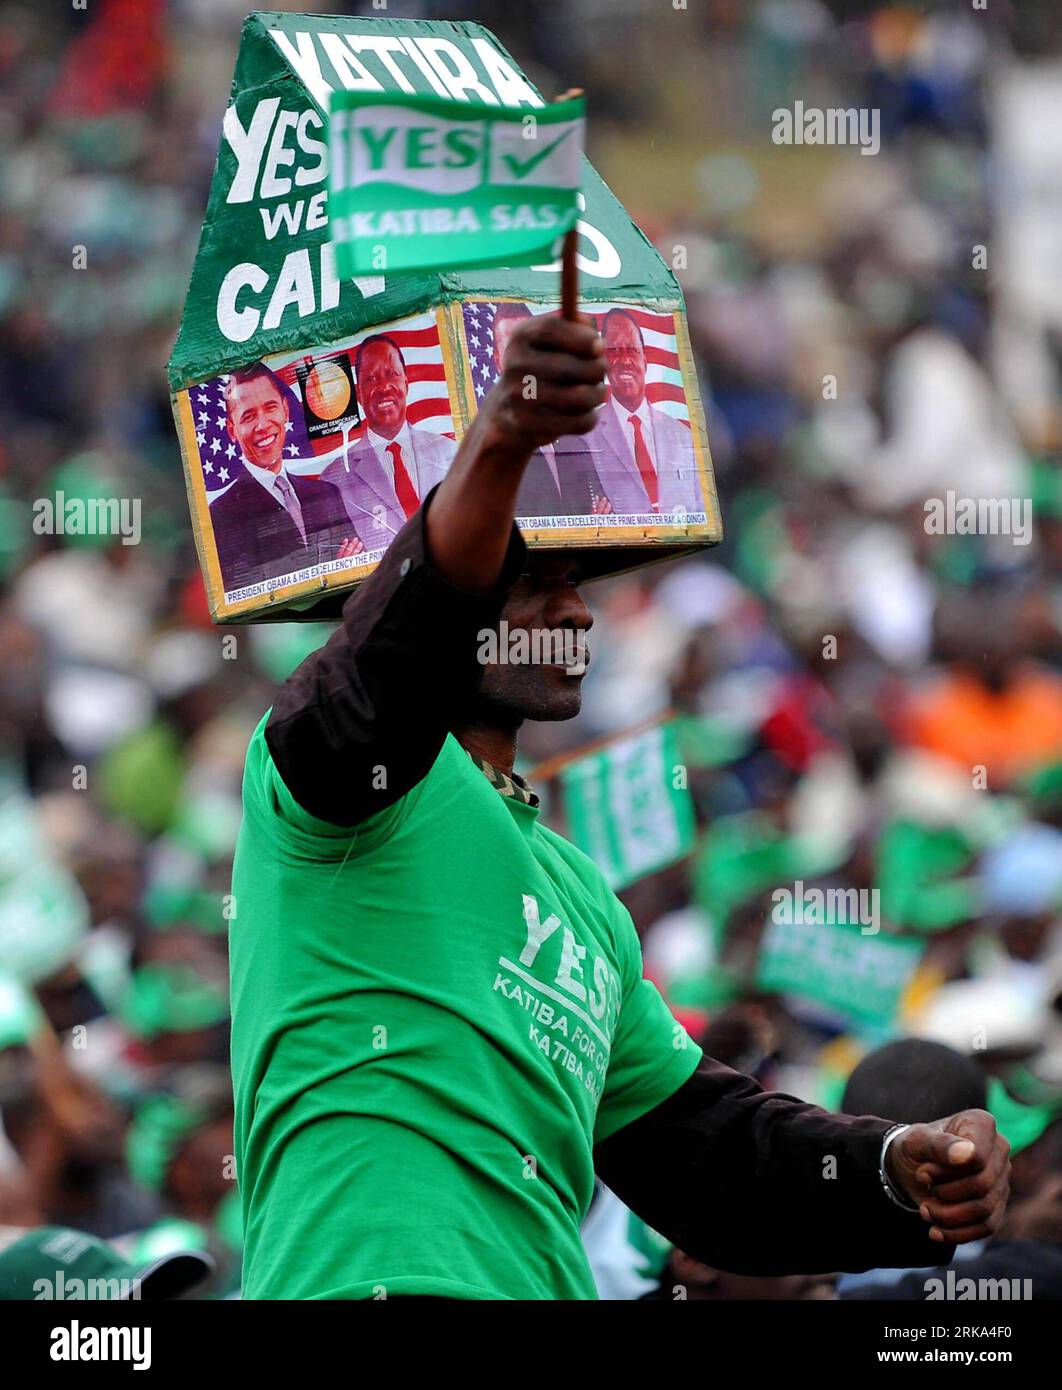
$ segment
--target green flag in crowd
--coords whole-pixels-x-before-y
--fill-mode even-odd
[[[684,766],[679,757],[674,723],[669,722],[617,740],[568,764],[559,776],[569,838],[598,864],[611,888],[617,890],[680,859],[692,850],[695,836],[694,814]]]
[[[53,854],[38,824],[33,800],[18,788],[0,789],[0,962],[5,973],[28,985],[35,985],[64,966],[83,942],[89,927],[89,908],[76,878]]]
[[[845,848],[825,836],[787,835],[763,812],[756,810],[718,817],[703,840],[694,872],[694,889],[697,900],[711,916],[720,935],[724,935],[736,910],[778,883],[803,877],[810,879],[836,869],[845,857]]]
[[[579,97],[529,111],[426,97],[377,96],[339,90],[332,94],[330,126],[330,217],[336,248],[337,272],[341,278],[401,271],[470,266],[524,266],[546,259],[557,238],[575,225],[581,177],[585,101]]]
[[[973,879],[958,876],[970,866],[974,848],[969,837],[958,826],[929,826],[899,817],[884,828],[875,848],[876,874],[883,914],[895,924],[921,931],[945,930],[974,916],[978,910],[977,885]]]
[[[886,1028],[896,1019],[900,1001],[923,952],[923,942],[879,934],[869,935],[857,924],[829,919],[832,914],[801,911],[778,914],[767,924],[757,968],[757,982],[763,989],[785,993],[812,1000],[856,1022]]]
[[[0,1049],[27,1044],[43,1024],[44,1018],[35,996],[20,980],[13,976],[0,971]]]

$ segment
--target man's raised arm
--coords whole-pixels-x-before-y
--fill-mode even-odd
[[[496,625],[508,592],[524,568],[526,552],[514,522],[517,491],[526,465],[537,448],[566,434],[586,434],[596,423],[596,409],[604,400],[604,348],[589,318],[574,323],[550,314],[522,321],[512,332],[502,377],[483,402],[456,455],[448,475],[398,533],[373,575],[345,602],[341,628],[296,670],[279,692],[265,730],[271,756],[292,795],[308,813],[335,824],[352,826],[394,803],[427,774],[454,720],[474,695],[482,674],[478,633]]]

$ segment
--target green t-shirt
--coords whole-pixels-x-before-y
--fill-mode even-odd
[[[595,1298],[595,1288],[578,1234],[593,1186],[592,1146],[672,1094],[694,1071],[701,1054],[642,975],[639,945],[631,919],[588,858],[539,822],[537,809],[500,794],[451,736],[427,776],[395,804],[352,830],[319,821],[294,802],[268,752],[262,720],[250,743],[244,781],[244,818],[234,865],[231,952],[237,1165],[245,1217],[245,1298],[368,1298],[418,1293],[468,1298]]]

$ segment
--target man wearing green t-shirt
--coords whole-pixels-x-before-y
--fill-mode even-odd
[[[590,321],[538,315],[513,330],[501,380],[482,404],[447,476],[398,534],[375,573],[346,601],[341,628],[292,675],[251,739],[244,778],[244,817],[235,863],[231,954],[237,1163],[245,1218],[244,1296],[251,1298],[594,1298],[594,1285],[578,1235],[597,1173],[632,1210],[682,1249],[716,1267],[763,1274],[938,1263],[953,1243],[982,1237],[998,1223],[1006,1194],[1006,1146],[983,1111],[913,1127],[835,1116],[777,1094],[703,1056],[643,977],[633,922],[589,859],[541,823],[535,793],[512,773],[517,732],[523,719],[565,719],[577,713],[590,615],[577,590],[573,559],[555,552],[529,557],[513,521],[522,472],[536,449],[564,435],[589,433],[604,397],[604,349]],[[535,664],[481,664],[484,635],[504,620],[510,632],[561,632],[563,651]]]

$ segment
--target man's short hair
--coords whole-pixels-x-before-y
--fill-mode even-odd
[[[966,1109],[986,1109],[987,1083],[979,1066],[970,1058],[945,1045],[924,1039],[908,1038],[890,1042],[870,1053],[858,1064],[849,1077],[841,1103],[841,1112],[851,1115],[873,1115],[899,1123],[928,1123]]]
[[[386,343],[394,350],[405,372],[406,365],[402,351],[396,341],[390,336],[386,334],[373,334],[366,338],[358,347],[355,354],[354,368],[356,377],[360,377],[360,367],[363,353],[371,345],[375,343]]]
[[[638,338],[644,353],[645,342],[641,327],[632,313],[623,308],[615,307],[606,312],[602,325],[602,338],[607,335],[609,323],[617,317],[625,318],[633,324],[638,335]]]
[[[231,417],[231,393],[235,387],[262,378],[269,379],[283,402],[287,399],[284,385],[279,376],[262,362],[258,361],[247,366],[234,369],[224,386],[223,396],[225,403],[227,416]]]

